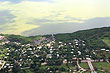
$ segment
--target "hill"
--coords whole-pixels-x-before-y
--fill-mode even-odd
[[[5,62],[4,66],[0,72],[1,73],[17,73],[42,73],[47,72],[45,73],[50,73],[50,71],[54,73],[62,72],[69,73],[78,72],[82,69],[80,69],[78,64],[76,63],[79,61],[80,66],[86,69],[87,67],[87,71],[90,72],[90,70],[85,62],[91,59],[91,60],[95,62],[93,63],[95,71],[100,72],[106,72],[108,73],[110,71],[109,68],[110,66],[105,67],[108,63],[106,62],[110,62],[110,27],[105,27],[103,28],[98,28],[86,30],[82,30],[72,33],[56,34],[52,35],[48,35],[30,36],[28,37],[19,35],[15,35],[1,34],[0,37],[0,59],[4,61],[2,62]],[[103,68],[101,67],[104,66]]]
[[[98,48],[96,47],[103,48],[109,48],[110,46],[109,44],[110,40],[110,27],[104,27],[102,28],[97,28],[85,30],[81,30],[73,33],[57,34],[55,36],[56,40],[60,41],[69,42],[73,40],[74,39],[80,39],[84,40],[88,43],[89,47],[94,48]]]
[[[101,28],[97,28],[85,30],[81,30],[76,32],[70,33],[55,34],[54,35],[57,43],[59,41],[66,42],[71,42],[75,39],[80,39],[86,41],[86,42],[90,48],[110,48],[110,44],[109,46],[110,40],[110,27],[105,27]],[[39,40],[41,38],[39,37],[44,37],[48,38],[52,36],[50,35],[46,35],[32,36],[27,37],[18,35],[12,35],[4,34],[0,34],[3,35],[10,41],[14,42],[27,43],[31,43],[35,40]]]

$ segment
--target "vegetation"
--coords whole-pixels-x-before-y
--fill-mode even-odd
[[[66,42],[70,41],[74,39],[81,39],[85,40],[88,44],[89,47],[94,48],[109,48],[109,44],[108,43],[110,42],[109,39],[107,39],[104,41],[101,39],[110,38],[110,27],[105,27],[103,28],[98,28],[87,30],[78,31],[73,33],[60,34],[56,34],[55,36],[57,41],[62,41]]]
[[[89,69],[89,67],[87,63],[80,63],[80,66],[84,68],[85,69]]]
[[[103,41],[104,42],[110,47],[110,38],[106,38],[102,39]]]
[[[106,27],[102,28],[98,28],[87,30],[79,31],[72,33],[59,34],[55,34],[54,37],[50,35],[46,35],[32,36],[27,37],[18,35],[14,35],[2,34],[0,35],[6,37],[1,40],[0,41],[0,59],[7,62],[0,72],[1,73],[60,73],[64,72],[67,73],[71,73],[80,71],[80,68],[78,68],[77,63],[79,61],[81,67],[88,70],[87,71],[83,73],[90,73],[90,70],[88,65],[86,64],[88,63],[81,63],[82,60],[87,60],[85,59],[90,58],[93,60],[97,60],[98,62],[94,63],[93,64],[94,67],[97,72],[102,73],[104,72],[109,73],[110,71],[110,64],[107,62],[110,62],[110,44],[109,46],[110,40],[110,27]],[[103,62],[100,62],[98,61],[103,60]],[[38,43],[35,43],[36,42]]]
[[[96,69],[97,67],[97,70],[105,72],[110,73],[110,63],[104,62],[101,62],[97,63],[93,63],[93,65]]]

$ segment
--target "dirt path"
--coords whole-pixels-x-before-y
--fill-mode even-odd
[[[86,71],[86,69],[82,68],[79,64],[79,62],[77,58],[77,65],[79,69],[78,73],[79,72],[82,73]],[[80,71],[81,71],[82,72],[80,72]]]

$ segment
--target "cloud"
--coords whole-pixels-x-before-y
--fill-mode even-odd
[[[16,3],[21,2],[21,0],[0,0],[2,2],[8,1],[11,2]]]
[[[87,20],[98,17],[100,18],[105,17],[110,17],[110,4],[110,0],[105,1],[105,0],[72,0],[51,0],[53,2],[49,2],[50,0],[5,0],[1,0],[0,3],[0,11],[5,11],[4,13],[7,11],[10,11],[10,19],[9,21],[5,21],[8,20],[5,18],[1,20],[4,20],[0,22],[2,23],[1,29],[2,27],[4,28],[2,32],[5,33],[12,34],[10,33],[17,34],[22,34],[22,32],[34,29],[39,29],[39,31],[41,30],[40,28],[47,30],[47,29],[51,29],[51,27],[55,27],[53,28],[55,31],[56,27],[58,28],[63,30],[64,29],[66,33],[66,30],[67,30],[68,33],[70,30],[65,29],[67,27],[69,27],[68,28],[74,24],[74,29],[80,28],[80,26],[77,26],[81,24],[81,25],[85,22],[91,22],[89,21],[85,21]],[[8,30],[6,30],[10,28],[9,27],[13,29]],[[57,33],[60,30],[56,30]],[[3,27],[7,25],[8,27]],[[1,14],[3,14],[3,13],[4,12],[0,13]],[[61,27],[58,27],[56,26],[60,26]],[[33,33],[35,32],[33,31],[32,31]],[[29,34],[31,34],[30,31]],[[14,18],[12,17],[15,16]],[[61,26],[63,26],[64,24],[64,27]],[[95,26],[94,24],[93,26]],[[71,30],[72,32],[72,29]]]
[[[26,24],[27,22],[28,20],[29,22],[28,17],[24,16],[22,15],[24,15],[23,10],[22,12],[23,9],[22,8],[21,5],[17,4],[15,4],[8,2],[0,2],[0,11],[2,11],[0,14],[0,15],[4,17],[0,17],[2,21],[1,22],[0,24],[2,24],[0,27],[1,28],[2,28],[0,32],[0,33],[3,32],[1,33],[15,34],[20,34],[25,31],[28,30],[38,27],[39,27],[39,26],[31,24]],[[8,11],[10,11],[10,14],[8,14]],[[22,9],[22,10],[21,11],[18,9]]]
[[[32,24],[41,26],[43,24],[55,22],[55,21],[47,19],[33,19],[28,22],[26,23],[28,24]]]
[[[5,10],[1,11],[0,12],[0,25],[7,24],[7,23],[11,23],[16,22],[12,19],[16,17],[9,12],[11,11]]]
[[[18,3],[24,1],[29,1],[42,2],[54,2],[50,0],[0,0],[2,2],[8,1],[9,2],[14,3]]]
[[[13,26],[10,24],[12,24],[16,21],[13,19],[17,17],[13,15],[12,15],[9,10],[4,10],[2,11],[1,9],[0,14],[0,32],[3,32],[8,31],[13,29],[14,31],[14,28],[9,26]],[[11,25],[8,25],[9,24]]]
[[[74,23],[76,22],[68,23],[62,23],[50,24],[46,24],[38,28],[35,28],[31,30],[23,32],[22,35],[30,36],[31,35],[37,35],[46,34],[61,33],[67,33],[74,32],[80,30],[89,29],[94,28],[105,27],[110,26],[110,17],[104,17],[102,18],[95,18],[89,19],[84,21],[84,23]]]

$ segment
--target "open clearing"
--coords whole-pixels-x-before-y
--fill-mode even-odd
[[[105,43],[110,47],[110,39],[108,38],[104,38],[103,41]]]

